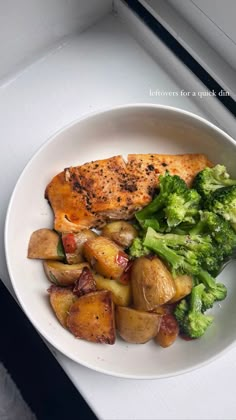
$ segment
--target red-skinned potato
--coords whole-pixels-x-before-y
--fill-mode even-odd
[[[62,325],[63,327],[67,328],[67,318],[69,310],[72,304],[78,299],[77,297],[73,292],[71,288],[60,287],[58,286],[52,285],[48,290],[50,297],[50,303],[55,314],[59,321]]]
[[[106,237],[112,240],[120,246],[124,248],[125,248],[129,247],[132,243],[134,239],[134,238],[138,236],[138,233],[136,229],[129,223],[121,220],[122,221],[116,221],[109,223],[102,228],[101,234]]]
[[[46,228],[42,228],[37,230],[32,233],[29,241],[27,257],[31,259],[39,259],[60,260],[64,260],[65,256],[62,247],[60,238],[58,234],[54,231]]]
[[[116,337],[114,311],[114,306],[111,295],[111,292],[107,291],[96,291],[82,296],[70,307],[67,319],[67,325],[69,329],[75,337],[97,343],[114,344]]]
[[[93,238],[97,236],[96,233],[88,229],[85,229],[80,232],[76,233],[63,233],[62,236],[62,241],[66,257],[67,263],[70,264],[76,264],[84,261],[83,250],[84,245],[87,240]]]
[[[129,306],[131,304],[132,296],[131,291],[131,287],[130,283],[125,285],[115,280],[109,279],[111,278],[106,278],[98,274],[94,273],[94,275],[96,286],[98,290],[109,290],[112,294],[112,298],[115,305],[125,306]]]
[[[179,327],[177,322],[173,314],[164,314],[161,319],[160,327],[158,332],[155,338],[155,340],[160,346],[165,348],[168,347],[173,344],[178,336],[179,332]]]
[[[132,266],[131,273],[131,280],[133,299],[134,307],[140,310],[151,311],[157,307],[164,304],[174,297],[176,291],[173,277],[163,262],[159,258],[155,257],[150,258],[148,257],[140,257],[135,260]]]
[[[147,342],[157,335],[160,326],[161,316],[155,313],[150,313],[142,311],[127,307],[117,306],[116,309],[116,326],[119,333],[122,338],[126,341],[130,343],[142,344]]]
[[[81,274],[83,270],[85,267],[89,268],[89,264],[85,262],[71,265],[56,261],[55,261],[48,260],[43,263],[44,270],[50,282],[60,286],[67,286],[74,285],[76,281]]]
[[[94,276],[92,272],[89,267],[84,267],[80,275],[77,280],[73,289],[73,293],[74,293],[79,297],[88,293],[93,292],[97,290]]]
[[[107,278],[118,279],[121,277],[125,270],[128,265],[129,259],[128,255],[115,243],[109,239],[101,236],[97,236],[96,238],[88,240],[84,245],[84,254],[86,259],[97,273]]]
[[[175,286],[176,292],[175,290],[175,294],[169,301],[169,303],[173,303],[178,301],[190,294],[193,286],[193,280],[191,276],[187,275],[180,275],[173,278]]]

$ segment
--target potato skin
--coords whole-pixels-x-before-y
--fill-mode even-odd
[[[173,344],[178,336],[179,332],[179,327],[174,315],[170,314],[166,314],[162,316],[159,330],[155,338],[155,340],[160,346],[165,348],[168,347]]]
[[[74,285],[79,276],[80,276],[82,272],[85,267],[89,268],[89,264],[85,262],[77,264],[69,265],[61,262],[50,260],[48,260],[43,262],[43,267],[49,281],[57,285],[63,286],[67,286]]]
[[[101,275],[107,278],[118,279],[122,276],[129,262],[129,258],[119,246],[109,239],[101,236],[97,236],[96,238],[88,240],[84,245],[84,254],[86,259],[90,264],[95,271]]]
[[[85,294],[96,291],[97,290],[95,281],[94,276],[92,272],[89,267],[84,267],[74,286],[73,290],[73,294],[74,293],[79,297]]]
[[[171,274],[163,262],[157,257],[150,258],[146,257],[140,257],[135,260],[132,266],[131,273],[131,282],[133,298],[134,307],[140,310],[151,311],[160,305],[162,305],[169,301],[175,294],[175,286],[173,278]]]
[[[96,291],[82,296],[70,307],[67,319],[67,326],[74,336],[92,342],[99,343],[114,344],[116,337],[114,309],[114,305],[112,299],[111,292],[107,291]]]
[[[54,231],[50,229],[44,228],[36,230],[32,233],[29,241],[27,257],[31,259],[40,259],[61,260],[65,257],[60,249],[60,238],[58,234]]]
[[[98,290],[109,290],[112,294],[112,298],[115,305],[125,306],[129,306],[131,303],[132,298],[131,291],[131,285],[129,284],[125,285],[118,282],[118,281],[107,278],[95,273],[94,275],[96,286]]]
[[[130,343],[142,344],[147,342],[157,335],[160,326],[161,316],[157,314],[141,311],[128,307],[116,306],[116,326],[120,336],[126,341]]]
[[[48,290],[50,297],[50,303],[56,316],[63,327],[67,328],[67,319],[70,307],[71,307],[74,302],[78,299],[77,297],[73,292],[71,288],[64,288],[53,285],[48,289]]]
[[[93,238],[97,236],[96,233],[88,229],[85,229],[80,232],[76,233],[63,233],[62,236],[62,241],[66,257],[67,263],[70,264],[76,264],[84,261],[83,250],[84,245],[87,240]]]
[[[176,290],[175,295],[170,300],[168,303],[172,303],[176,302],[180,300],[186,296],[190,294],[193,286],[193,280],[191,276],[187,275],[180,275],[178,276],[173,278]]]
[[[173,314],[173,313],[175,309],[175,305],[169,304],[169,301],[168,303],[157,307],[151,312],[153,312],[163,316],[164,315],[169,314]]]
[[[129,247],[132,243],[134,239],[134,238],[138,236],[138,233],[136,229],[129,223],[125,221],[121,220],[122,221],[116,221],[109,223],[105,225],[101,232],[101,235],[106,237],[112,240],[120,246],[124,248],[125,248]]]

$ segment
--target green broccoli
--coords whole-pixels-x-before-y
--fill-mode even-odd
[[[162,232],[171,230],[171,228],[183,223],[195,223],[198,215],[201,197],[196,190],[189,189],[183,179],[176,175],[171,176],[168,172],[166,174],[160,176],[160,186],[159,184],[160,191],[150,204],[140,211],[136,213],[135,217],[143,228],[151,227]]]
[[[213,192],[220,188],[228,186],[236,185],[236,180],[231,179],[229,174],[228,174],[225,166],[219,164],[211,168],[208,167],[199,172],[194,179],[192,187],[197,190],[199,194],[203,197],[203,199],[207,198]]]
[[[219,271],[224,260],[225,259],[231,256],[236,246],[236,233],[231,226],[229,222],[219,215],[212,212],[206,211],[200,211],[200,220],[190,231],[190,235],[210,235],[214,242],[215,254],[218,259],[218,271],[217,266],[215,275]],[[208,257],[211,258],[211,256]]]
[[[134,239],[128,251],[130,256],[136,258],[150,254],[150,250],[143,245],[143,240],[140,238],[138,237]]]
[[[178,302],[174,311],[174,315],[179,325],[181,325],[189,309],[189,305],[188,304],[187,299],[183,299]]]
[[[198,273],[199,265],[198,259],[197,255],[190,251],[188,252],[185,251],[185,256],[178,252],[167,244],[165,240],[158,235],[163,235],[156,232],[151,228],[148,228],[145,236],[143,242],[144,246],[160,256],[168,263],[173,274],[187,274],[194,275]],[[182,247],[180,251],[183,251]],[[179,235],[180,237],[183,235]],[[176,246],[177,248],[177,241]]]
[[[148,228],[143,242],[144,246],[161,256],[170,266],[173,274],[180,273],[193,275],[197,274],[202,265],[202,263],[213,251],[212,242],[210,236],[191,235],[181,235],[169,233],[165,234],[155,232],[152,228]]]
[[[170,195],[174,193],[181,195],[187,190],[187,186],[183,179],[176,175],[171,176],[167,171],[165,175],[160,175],[159,180],[159,192],[149,204],[141,210],[135,214],[136,219],[137,219],[141,226],[143,226],[143,222],[147,219],[149,219],[160,210],[164,208]]]
[[[204,284],[199,284],[192,289],[189,299],[189,308],[187,312],[179,322],[179,326],[181,331],[188,336],[192,338],[198,338],[204,335],[207,329],[213,322],[213,317],[206,315],[202,313],[202,295],[205,288]],[[177,311],[177,316],[179,315],[176,307],[175,314]]]
[[[164,210],[166,216],[167,224],[171,228],[176,226],[183,222],[192,223],[194,224],[196,222],[195,218],[199,215],[199,208],[201,198],[197,191],[193,189],[187,189],[183,192],[170,194],[167,200],[165,209]]]
[[[232,185],[234,186],[224,187],[219,189],[213,192],[206,202],[206,208],[211,211],[221,216],[226,220],[230,222],[231,226],[236,230],[236,185]]]
[[[202,295],[202,311],[204,312],[212,308],[215,303],[216,302],[224,299],[225,297],[225,286],[223,285],[218,284],[218,289],[216,292],[216,294],[211,292],[212,291],[204,291]],[[222,290],[220,290],[221,288],[222,285]],[[217,298],[220,297],[220,299]]]
[[[225,299],[227,295],[227,289],[224,284],[220,283],[216,283],[214,278],[206,271],[204,270],[200,270],[198,276],[197,276],[200,281],[204,284],[205,288],[202,295],[202,310],[204,311],[213,307],[213,306],[216,301],[221,301]]]
[[[203,291],[202,298],[202,312],[206,312],[205,311],[212,308],[215,302],[215,298],[213,294]]]
[[[171,228],[171,233],[179,234],[180,235],[185,235],[192,231],[191,230],[197,225],[195,224],[199,222],[195,220],[194,223],[183,222],[178,225],[178,226]],[[200,210],[199,212],[199,218],[200,216]]]
[[[148,227],[152,227],[155,230],[161,232],[165,232],[167,228],[168,228],[166,223],[164,211],[162,210],[160,210],[160,211],[152,215],[148,218],[144,220],[141,222],[142,228],[142,229],[146,230]]]

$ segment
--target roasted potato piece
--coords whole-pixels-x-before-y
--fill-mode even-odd
[[[134,239],[134,238],[138,236],[138,233],[136,229],[129,223],[121,220],[122,221],[116,221],[109,223],[102,229],[101,234],[106,237],[112,240],[119,245],[124,248],[125,248],[129,247],[132,243]]]
[[[193,286],[193,280],[191,276],[187,275],[180,275],[178,276],[173,278],[176,290],[175,295],[170,300],[168,303],[172,303],[176,302],[180,300],[184,297],[190,294]]]
[[[85,242],[89,239],[93,238],[97,236],[96,233],[88,229],[85,229],[80,232],[76,233],[66,233],[62,234],[62,241],[66,257],[68,264],[76,264],[84,261],[83,252],[83,247]]]
[[[44,269],[46,274],[49,281],[57,285],[63,286],[67,286],[74,285],[76,281],[81,274],[83,270],[85,267],[89,268],[89,264],[85,262],[77,264],[70,265],[57,261],[46,260],[43,264]]]
[[[73,289],[73,291],[77,296],[81,296],[88,293],[92,292],[96,290],[96,283],[93,274],[89,268],[88,267],[84,267],[82,271],[82,272],[77,280]]]
[[[108,290],[112,293],[112,297],[114,304],[122,306],[129,306],[131,302],[132,297],[131,296],[131,285],[129,284],[125,285],[117,282],[116,280],[111,280],[113,279],[106,278],[98,274],[94,274],[94,276],[96,284],[97,289],[102,290]]]
[[[156,313],[163,316],[164,315],[169,314],[173,314],[175,307],[175,305],[173,304],[169,304],[169,301],[167,304],[156,307],[152,312]]]
[[[28,247],[28,252],[27,256],[31,259],[43,259],[60,260],[64,260],[65,256],[63,250],[60,237],[55,231],[45,228],[34,231],[31,235]]]
[[[133,309],[128,307],[116,306],[116,326],[119,333],[122,338],[126,341],[130,343],[134,343],[139,344],[145,343],[157,335],[160,325],[161,316],[155,313],[150,313]]]
[[[114,344],[116,336],[114,314],[114,305],[112,299],[111,292],[107,291],[97,291],[82,296],[70,307],[69,314],[67,318],[67,325],[70,331],[78,338],[93,342],[100,343]]]
[[[173,278],[171,274],[163,262],[157,257],[150,258],[146,257],[140,257],[135,260],[132,266],[131,273],[131,281],[134,307],[140,310],[151,311],[160,305],[162,305],[169,301],[175,294],[175,286]]]
[[[118,245],[109,239],[98,235],[95,239],[89,239],[84,245],[84,254],[86,259],[90,264],[95,271],[105,277],[115,279],[119,279],[124,272],[129,262],[128,255],[124,253]]]
[[[67,328],[67,322],[66,322],[70,307],[78,298],[73,292],[71,288],[65,288],[52,285],[48,290],[48,291],[50,295],[50,303],[53,309],[56,316],[60,322],[63,326],[63,327]]]
[[[179,329],[178,324],[175,318],[172,314],[166,314],[162,316],[159,330],[155,338],[155,340],[160,346],[165,347],[163,348],[168,347],[173,344],[177,337],[179,333]]]

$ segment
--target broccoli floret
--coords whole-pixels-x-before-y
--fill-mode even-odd
[[[205,311],[212,308],[215,302],[215,298],[213,294],[203,291],[202,298],[202,312],[206,312]]]
[[[128,252],[130,256],[136,258],[150,254],[150,250],[144,246],[143,242],[141,238],[138,237],[133,240],[132,244],[129,249]]]
[[[220,283],[216,283],[214,278],[206,271],[202,270],[200,270],[198,276],[197,276],[200,281],[204,284],[205,288],[202,295],[202,310],[204,311],[213,307],[214,303],[217,301],[221,301],[225,299],[227,295],[227,289],[224,284]]]
[[[192,187],[198,191],[200,195],[204,198],[208,197],[211,193],[220,188],[228,186],[236,185],[236,180],[231,179],[229,174],[228,174],[225,166],[219,164],[211,168],[207,167],[198,173],[195,178]]]
[[[217,283],[217,285],[215,289],[213,290],[210,289],[206,290],[203,291],[202,300],[202,311],[204,312],[207,310],[212,308],[215,302],[220,301],[225,299],[227,295],[227,290],[225,286],[223,284]]]
[[[203,315],[203,312],[207,309],[211,308],[214,304],[215,300],[210,293],[206,293],[204,284],[200,284],[192,288],[190,296],[186,299],[182,299],[176,306],[174,313],[176,319],[179,325],[181,332],[193,338],[197,338],[203,335],[208,327],[212,322],[214,318]]]
[[[152,227],[154,229],[162,232],[169,231],[174,227],[185,222],[194,224],[198,215],[201,197],[196,190],[189,189],[183,179],[176,175],[172,176],[168,172],[164,175],[161,175],[159,179],[160,181],[159,187],[160,191],[150,204],[140,211],[135,215],[142,228]]]
[[[186,190],[187,186],[183,179],[176,175],[171,176],[167,171],[165,175],[160,175],[159,180],[159,192],[157,196],[151,201],[152,202],[134,215],[142,226],[144,219],[148,219],[160,210],[165,207],[170,194],[174,193],[182,195]]]
[[[216,276],[218,275],[220,271],[223,264],[223,259],[222,254],[220,251],[220,249],[215,249],[212,249],[211,253],[204,258],[202,260],[201,265],[204,270],[208,271],[211,275]]]
[[[168,228],[167,223],[166,225],[165,215],[163,210],[160,210],[160,211],[150,216],[150,218],[146,219],[141,222],[142,228],[142,229],[146,230],[148,227],[152,227],[155,230],[161,232],[165,232]]]
[[[174,315],[179,325],[181,325],[189,309],[189,307],[188,303],[186,299],[182,299],[182,300],[178,302],[174,311]]]
[[[188,336],[192,338],[198,338],[204,335],[208,327],[212,324],[213,320],[213,316],[208,316],[202,313],[202,295],[205,288],[204,284],[199,284],[193,288],[190,295],[189,304],[189,309],[187,313],[181,321],[179,325],[182,332]]]
[[[201,266],[203,261],[213,252],[213,248],[210,236],[191,235],[181,235],[169,233],[165,234],[155,232],[152,228],[148,228],[146,235],[143,242],[145,246],[165,259],[170,266],[173,273],[186,273],[192,275],[196,274]]]
[[[176,193],[171,194],[168,198],[166,206],[164,211],[166,216],[168,227],[174,227],[178,225],[183,222],[195,223],[195,218],[199,215],[200,202],[201,198],[197,191],[193,189],[187,189],[180,194]]]
[[[206,211],[200,211],[200,220],[195,227],[190,230],[190,234],[199,235],[203,235],[207,234],[211,236],[214,242],[215,253],[218,259],[218,266],[220,270],[220,268],[224,259],[230,257],[233,251],[236,246],[236,233],[231,226],[229,222],[219,215],[212,212]]]
[[[231,226],[236,230],[236,185],[232,185],[234,186],[224,187],[219,189],[213,192],[206,202],[206,208],[211,211],[221,216],[226,220],[230,222]]]

